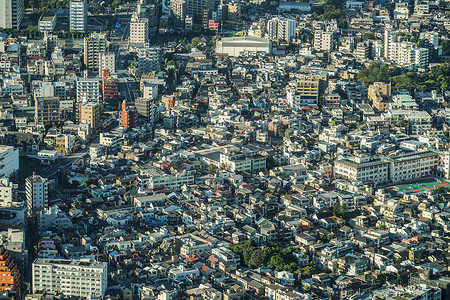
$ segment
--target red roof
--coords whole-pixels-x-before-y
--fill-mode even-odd
[[[305,106],[301,106],[300,109],[306,111],[310,111],[313,109],[311,107]]]
[[[204,265],[201,269],[202,272],[209,270],[207,269],[211,269],[209,267],[205,265],[205,267]]]

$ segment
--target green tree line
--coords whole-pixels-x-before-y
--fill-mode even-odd
[[[399,90],[404,89],[412,92],[416,91],[423,92],[428,92],[432,90],[447,91],[450,85],[450,63],[448,62],[432,67],[429,73],[408,72],[404,73],[402,68],[398,67],[391,67],[386,64],[381,64],[376,62],[372,62],[367,66],[360,70],[357,76],[357,80],[367,86],[376,82],[391,82],[393,90]]]

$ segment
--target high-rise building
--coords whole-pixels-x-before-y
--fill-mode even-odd
[[[22,21],[24,16],[24,0],[0,0],[0,28],[5,28],[19,30]]]
[[[108,69],[109,73],[116,73],[116,57],[115,53],[109,52],[105,53],[101,53],[99,59],[99,72],[100,78],[103,74],[103,71]]]
[[[186,3],[186,14],[193,17],[193,22],[197,24],[201,24],[203,20],[203,9],[206,8],[210,10],[213,9],[214,4],[214,0],[187,0]]]
[[[2,278],[2,283],[0,286],[0,291],[4,292],[9,291],[16,292],[16,299],[20,299],[20,291],[22,284],[22,278],[20,272],[19,266],[17,265],[12,257],[8,252],[4,246],[0,246],[0,278]]]
[[[39,290],[50,291],[60,293],[67,297],[72,296],[79,298],[84,298],[97,297],[102,298],[105,293],[107,286],[107,262],[101,262],[91,261],[87,259],[44,259],[38,258],[33,262],[32,279],[33,284],[32,289],[33,293]]]
[[[86,31],[87,27],[87,1],[85,0],[71,0],[70,3],[70,15],[69,19],[70,27],[70,31]]]
[[[389,58],[390,52],[390,48],[392,43],[397,42],[397,38],[398,34],[397,31],[388,30],[386,29],[384,33],[384,56],[385,58]]]
[[[130,30],[129,41],[130,45],[135,46],[142,46],[148,43],[149,43],[149,23],[148,18],[145,18],[141,17],[135,12],[132,17],[131,21],[130,22]]]
[[[90,102],[99,102],[100,98],[100,83],[98,78],[77,78],[76,85],[76,99],[77,103]]]
[[[139,74],[141,75],[145,73],[156,72],[154,71],[159,71],[162,58],[161,48],[154,48],[139,48],[138,51],[138,66]]]
[[[48,207],[48,181],[47,179],[35,174],[25,179],[26,185],[26,197],[28,210],[31,211],[42,210]]]
[[[267,29],[268,33],[270,39],[275,40],[284,40],[288,42],[291,42],[292,38],[295,38],[296,21],[291,19],[283,18],[274,18],[270,20],[269,20],[267,25]]]
[[[106,34],[94,33],[91,36],[84,39],[84,63],[87,68],[94,71],[99,71],[100,63],[100,55],[106,53],[107,45]]]
[[[108,102],[119,97],[119,80],[117,75],[115,74],[110,74],[109,70],[103,70],[102,79],[102,96],[103,102]]]
[[[397,64],[405,67],[410,66],[423,67],[427,67],[429,63],[429,50],[425,48],[417,48],[414,43],[410,42],[389,42],[388,53],[387,59],[394,61]]]
[[[44,123],[44,125],[48,125],[60,121],[60,101],[59,97],[35,97],[35,122],[39,123],[40,122]]]
[[[237,29],[239,29],[242,21],[241,8],[241,4],[235,1],[231,1],[227,6],[227,24],[232,25],[234,25],[230,27]]]
[[[16,200],[17,192],[17,184],[12,184],[14,183],[10,182],[9,178],[0,178],[0,207],[11,207],[13,202]]]
[[[314,33],[314,49],[318,51],[331,51],[334,47],[334,32],[325,32],[322,30],[316,30]]]
[[[135,117],[136,117],[135,113],[135,109],[127,106],[126,101],[125,99],[122,103],[122,109],[119,113],[119,126],[128,129],[134,128],[135,124]]]
[[[100,124],[100,106],[98,102],[90,102],[86,103],[78,103],[78,109],[79,123],[86,123],[90,125],[91,129],[95,132],[99,128]]]
[[[141,80],[141,85],[142,97],[144,98],[148,98],[154,100],[156,100],[158,96],[158,85],[147,81],[148,80],[142,79]]]
[[[8,177],[13,173],[19,169],[19,150],[15,148],[12,146],[8,146],[0,145],[0,178],[7,177]]]
[[[186,14],[186,0],[172,0],[170,3],[171,17],[171,21],[174,26],[179,27],[184,27]]]
[[[138,98],[135,100],[135,104],[137,112],[137,113],[145,117],[147,117],[149,122],[153,124],[155,108],[154,101],[154,100],[150,98]]]

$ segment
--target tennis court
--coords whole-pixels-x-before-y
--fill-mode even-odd
[[[446,181],[438,179],[432,178],[428,178],[430,179],[424,179],[416,180],[409,182],[392,186],[386,188],[396,192],[403,193],[414,193],[426,190],[433,189],[440,187],[448,186],[449,185]]]

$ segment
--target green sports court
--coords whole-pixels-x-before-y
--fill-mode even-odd
[[[387,189],[400,193],[415,193],[426,190],[433,189],[440,187],[448,186],[449,184],[444,180],[434,178],[430,178],[428,179],[421,179],[408,182],[396,185],[388,186]]]

